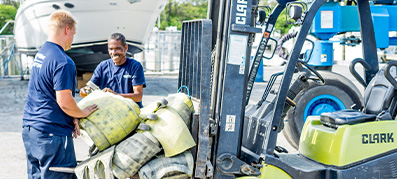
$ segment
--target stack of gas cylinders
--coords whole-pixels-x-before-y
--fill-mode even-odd
[[[183,93],[170,94],[167,98],[156,101],[141,109],[133,100],[109,93],[98,90],[92,92],[78,103],[79,108],[83,108],[92,104],[96,104],[99,109],[86,118],[80,119],[80,126],[83,139],[90,147],[90,158],[82,162],[75,168],[75,172],[78,178],[112,178],[116,177],[120,179],[131,177],[138,174],[140,178],[145,178],[149,179],[158,178],[182,178],[191,177],[193,170],[193,157],[189,150],[196,145],[189,129],[191,117],[194,110],[193,104],[189,96]]]

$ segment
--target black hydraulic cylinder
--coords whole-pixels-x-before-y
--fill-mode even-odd
[[[248,78],[247,88],[246,97],[246,104],[248,104],[252,90],[259,66],[261,61],[263,57],[263,54],[270,38],[270,34],[271,34],[274,28],[274,26],[281,12],[285,9],[285,5],[277,5],[272,12],[267,21],[265,27],[265,31],[264,31],[260,42],[255,55]]]

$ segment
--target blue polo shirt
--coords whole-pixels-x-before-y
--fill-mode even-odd
[[[56,91],[63,90],[71,90],[74,97],[76,83],[77,85],[76,76],[76,68],[74,63],[70,57],[66,55],[62,47],[54,43],[47,41],[41,48],[36,55],[33,63],[26,101],[24,109],[23,126],[30,126],[38,130],[63,136],[67,135],[70,136],[73,130],[73,118],[64,113],[56,101]]]
[[[92,83],[93,82],[102,89],[106,88],[110,88],[112,90],[117,93],[133,93],[133,86],[142,85],[146,88],[144,73],[142,65],[137,61],[131,58],[127,58],[125,63],[121,65],[115,65],[112,59],[109,59],[101,62],[96,68],[91,79]],[[141,108],[142,106],[142,102],[136,102]]]

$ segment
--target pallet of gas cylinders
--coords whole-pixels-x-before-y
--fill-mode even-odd
[[[138,177],[144,179],[175,177],[180,178],[187,178],[192,176],[193,170],[193,157],[189,149],[196,145],[189,129],[191,117],[194,112],[193,104],[189,96],[183,93],[178,93],[172,94],[141,109],[133,100],[109,93],[98,90],[92,92],[78,103],[79,108],[83,108],[92,104],[96,104],[99,109],[86,118],[80,119],[80,123],[81,135],[86,143],[90,146],[90,158],[79,163],[76,168],[69,170],[75,173],[78,178],[123,178]],[[58,168],[52,168],[55,172]]]

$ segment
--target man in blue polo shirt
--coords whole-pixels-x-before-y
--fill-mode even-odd
[[[142,104],[143,88],[146,87],[144,73],[142,65],[137,61],[131,58],[126,57],[126,53],[128,49],[124,35],[120,33],[114,33],[109,37],[108,42],[108,51],[111,59],[106,60],[101,62],[96,68],[90,81],[94,83],[105,92],[111,92],[117,95],[132,99],[141,107],[143,107]],[[86,91],[88,87],[85,87],[80,90],[81,97],[87,95]]]
[[[64,51],[70,49],[76,29],[75,26],[75,21],[69,12],[60,10],[55,12],[50,16],[48,26],[48,39],[36,55],[34,61],[24,110],[22,135],[26,152],[28,178],[74,178],[74,174],[49,171],[49,167],[74,167],[77,165],[72,137],[79,135],[79,122],[77,118],[81,118],[86,117],[97,110],[97,105],[92,105],[82,110],[77,105],[73,97],[76,84],[76,68],[74,63],[70,57],[66,55]]]

